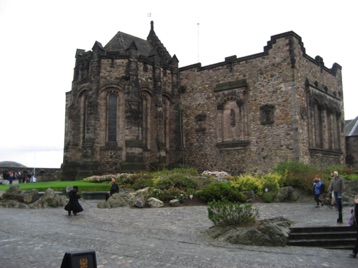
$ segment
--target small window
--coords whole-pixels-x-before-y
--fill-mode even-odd
[[[117,97],[115,94],[111,94],[109,97],[108,114],[108,141],[111,142],[116,141],[117,131]]]

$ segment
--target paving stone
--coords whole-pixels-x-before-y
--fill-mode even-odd
[[[293,247],[269,247],[234,245],[214,240],[205,234],[205,230],[212,226],[212,222],[208,219],[206,206],[151,208],[146,209],[130,208],[100,209],[96,208],[97,200],[79,200],[85,210],[76,216],[67,216],[67,212],[63,208],[29,209],[16,209],[0,208],[0,267],[12,268],[60,267],[65,252],[76,250],[95,250],[97,259],[97,267],[198,267],[346,267],[357,267],[358,259],[348,258],[349,250],[331,250],[319,248]],[[337,211],[328,207],[314,208],[314,202],[310,203],[256,203],[252,206],[259,208],[260,218],[272,218],[278,216],[282,216],[294,221],[295,226],[319,226],[336,225]],[[344,225],[348,223],[350,208],[344,207]]]

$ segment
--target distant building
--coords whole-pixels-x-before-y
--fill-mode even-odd
[[[354,168],[354,169],[358,169],[358,117],[354,118],[356,119],[350,120],[346,120],[345,131],[345,135],[346,155],[346,164]]]
[[[196,64],[179,68],[176,55],[171,56],[154,31],[153,21],[146,41],[119,31],[104,47],[96,41],[91,51],[77,50],[72,89],[66,96],[65,141],[62,170],[64,178],[69,179],[97,174],[113,173],[136,169],[149,169],[164,165],[172,166],[186,164],[201,170],[224,170],[233,174],[245,172],[265,172],[284,160],[299,160],[303,162],[321,165],[343,164],[345,156],[343,95],[341,65],[335,63],[328,69],[320,56],[313,58],[307,55],[300,36],[292,31],[272,36],[263,52],[240,58],[234,56],[226,57],[225,61],[206,66]]]

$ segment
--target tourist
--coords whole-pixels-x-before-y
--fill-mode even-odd
[[[355,247],[354,245],[353,251],[349,256],[353,258],[356,258],[358,251],[358,224],[355,225],[357,226],[355,226],[357,230],[357,237],[355,243]],[[354,210],[356,222],[358,219],[358,195],[356,195],[354,199]]]
[[[331,201],[331,208],[332,210],[334,206],[337,210],[337,205],[334,198],[334,192],[332,191],[331,195],[330,193]],[[330,176],[330,180],[332,180],[334,176],[333,177],[333,172],[331,172]]]
[[[10,171],[9,174],[8,178],[9,182],[9,184],[13,184],[13,180],[15,179],[15,175],[13,171]]]
[[[72,215],[71,214],[72,211],[75,216],[76,216],[76,214],[83,211],[83,209],[78,200],[80,199],[80,195],[78,193],[78,186],[74,186],[72,190],[69,193],[69,201],[67,205],[66,205],[64,209],[68,211],[68,216]]]
[[[111,196],[115,193],[119,193],[119,187],[117,183],[116,184],[116,179],[112,177],[111,182],[112,184],[110,190],[106,195],[106,201],[108,200],[110,196]]]
[[[338,216],[337,223],[342,223],[342,197],[345,186],[343,178],[339,176],[338,172],[334,170],[333,175],[333,179],[332,179],[328,189],[329,193],[331,191],[333,191],[334,195],[334,197],[338,211]]]
[[[320,198],[321,193],[322,195],[323,190],[322,188],[324,184],[323,184],[318,175],[316,175],[314,179],[314,185],[313,189],[314,195],[314,199],[316,203],[316,204],[315,208],[319,208],[319,204],[321,203],[322,207],[324,204]]]

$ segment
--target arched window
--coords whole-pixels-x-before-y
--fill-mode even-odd
[[[117,132],[117,107],[118,99],[117,95],[113,94],[111,94],[109,95],[108,104],[108,109],[107,113],[108,123],[108,142],[116,142]]]

